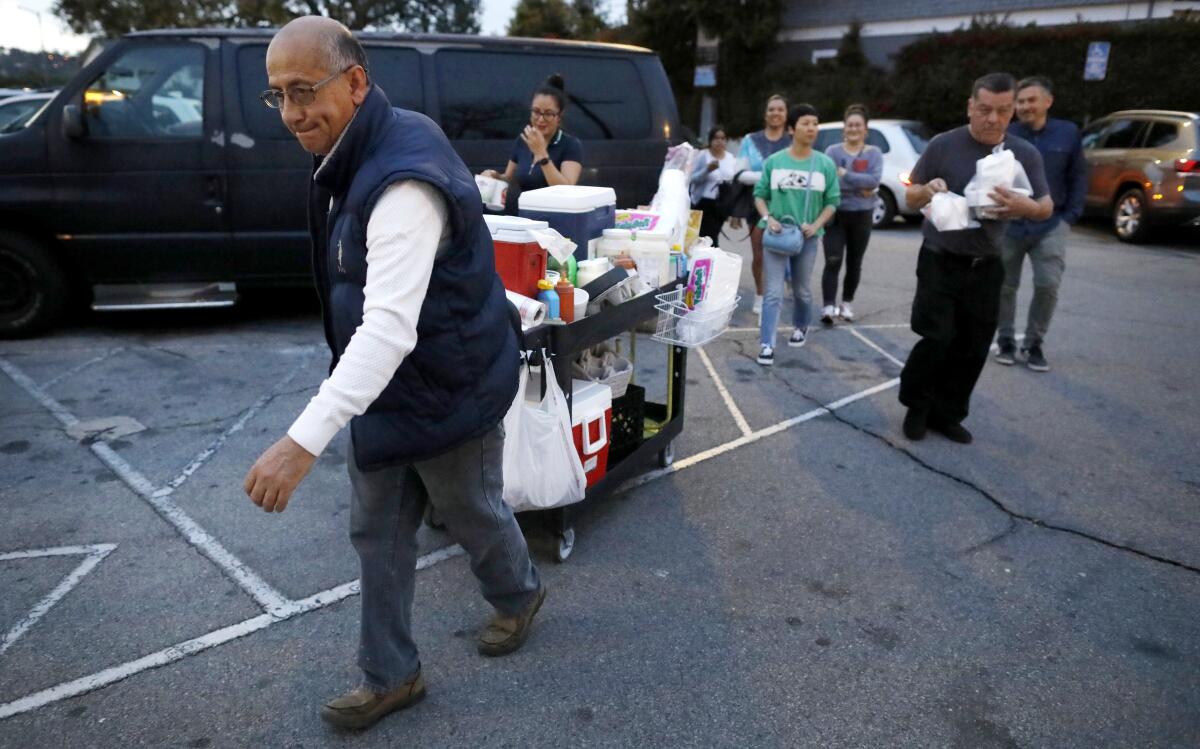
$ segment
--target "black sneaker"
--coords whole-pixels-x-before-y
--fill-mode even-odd
[[[998,339],[998,351],[994,358],[997,363],[1008,366],[1015,364],[1016,350],[1015,342],[1011,339],[1005,338]]]
[[[1046,372],[1050,370],[1050,366],[1043,354],[1039,343],[1023,350],[1025,357],[1027,366],[1032,370],[1038,372]]]
[[[928,424],[929,428],[941,434],[952,441],[961,444],[970,444],[973,440],[972,434],[964,427],[959,423],[951,422],[935,418],[929,420]]]
[[[756,360],[759,365],[768,366],[773,365],[774,359],[774,354],[773,347],[763,344],[761,346],[760,353]]]
[[[903,432],[908,439],[915,441],[920,441],[927,435],[927,429],[928,411],[924,409],[909,408],[903,422]]]

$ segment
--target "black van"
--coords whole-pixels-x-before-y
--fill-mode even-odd
[[[232,304],[235,288],[310,284],[305,202],[311,160],[257,95],[266,88],[265,54],[273,29],[156,31],[131,33],[109,46],[23,128],[0,134],[0,338],[29,335],[47,327],[70,302],[88,300],[98,309]],[[582,139],[586,153],[581,183],[614,187],[621,206],[648,202],[654,192],[666,147],[680,140],[676,106],[662,64],[650,50],[619,45],[495,37],[361,33],[373,81],[383,86],[393,105],[423,112],[439,122],[471,170],[503,169],[518,131],[526,124],[531,93],[550,73],[562,73],[570,99],[564,128]]]

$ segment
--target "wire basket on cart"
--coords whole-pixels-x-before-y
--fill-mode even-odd
[[[686,289],[681,288],[674,291],[657,295],[658,302],[655,306],[659,313],[656,330],[653,339],[670,344],[688,348],[701,346],[721,335],[728,327],[731,318],[740,300],[740,296],[736,297],[727,304],[717,307],[701,306],[695,309],[689,308],[685,301]]]

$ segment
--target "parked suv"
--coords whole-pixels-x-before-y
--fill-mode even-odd
[[[95,300],[95,308],[232,304],[237,287],[310,284],[310,264],[305,209],[311,159],[257,95],[266,88],[265,55],[273,30],[157,30],[129,34],[102,51],[26,126],[0,138],[0,338],[31,334],[49,325],[71,300]],[[569,101],[564,128],[583,141],[585,156],[581,183],[613,186],[622,205],[644,204],[652,197],[667,146],[679,140],[678,114],[662,64],[650,50],[618,45],[473,36],[361,33],[370,63],[369,75],[397,106],[423,112],[439,123],[471,170],[503,169],[518,133],[527,122],[531,92],[552,72],[564,75]]]
[[[897,215],[908,217],[920,217],[919,213],[909,209],[905,196],[905,189],[909,183],[909,175],[932,136],[926,126],[919,122],[903,120],[871,119],[866,142],[879,148],[883,154],[883,170],[873,218],[875,229],[891,225]],[[823,152],[832,144],[841,142],[843,137],[843,122],[822,123],[814,148]]]
[[[1155,225],[1200,225],[1200,113],[1152,110],[1127,110],[1113,113],[1090,124],[1083,132],[1082,144],[1089,171],[1086,204],[1090,213],[1110,216],[1116,237],[1127,242],[1144,242]]]

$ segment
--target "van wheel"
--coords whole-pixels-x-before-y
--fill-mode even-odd
[[[58,319],[66,305],[69,287],[67,278],[61,266],[42,245],[25,236],[9,232],[0,232],[0,338],[7,339],[31,336],[42,332]]]
[[[1121,241],[1131,243],[1141,243],[1147,239],[1149,232],[1146,209],[1146,201],[1145,194],[1140,188],[1131,188],[1120,195],[1114,206],[1112,215],[1114,232]]]
[[[880,188],[877,194],[876,202],[873,211],[873,228],[878,229],[890,226],[894,221],[897,214],[897,207],[896,202],[890,191],[885,188]]]

